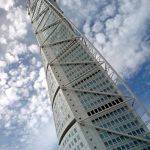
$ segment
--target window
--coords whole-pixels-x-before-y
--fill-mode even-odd
[[[112,141],[108,141],[108,144],[111,145],[113,144]]]
[[[74,137],[74,142],[77,143],[76,137],[75,139]]]
[[[128,149],[130,149],[130,146],[127,144],[124,146]]]
[[[120,142],[121,141],[119,137],[116,138],[117,142]]]
[[[116,139],[112,139],[112,141],[115,145],[117,143]]]
[[[137,147],[139,145],[137,141],[134,141],[134,143]]]
[[[107,148],[109,146],[107,142],[104,142],[104,144]]]
[[[143,128],[140,128],[140,130],[142,133],[146,133],[145,132]]]
[[[80,146],[83,147],[84,146],[82,142],[80,142]]]
[[[77,131],[75,128],[74,130],[75,134]]]
[[[77,144],[77,149],[80,150],[79,144],[78,146]]]
[[[121,147],[122,150],[126,150],[125,146],[123,144]]]

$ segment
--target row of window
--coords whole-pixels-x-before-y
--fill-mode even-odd
[[[116,119],[114,120],[110,120],[109,122],[105,123],[99,120],[96,122],[94,119],[94,124],[96,124],[100,126],[101,127],[112,129],[114,128],[116,131],[122,132],[127,130],[131,130],[133,127],[134,129],[136,125],[137,127],[137,120],[133,121],[133,120],[130,122],[129,122],[130,120],[125,121],[128,122],[130,123],[123,124],[120,120],[120,122]],[[141,133],[138,129],[137,132],[138,134],[140,132],[141,135],[143,132],[143,130],[142,132],[143,128],[141,128]],[[133,134],[134,135],[137,133]]]
[[[111,102],[109,102],[109,103],[97,108],[98,109],[95,109],[87,113],[89,117],[90,116],[91,116],[105,110],[120,103],[124,101],[123,100],[122,98],[119,98]]]
[[[59,57],[57,56],[62,56],[62,53],[63,55],[69,45],[73,42],[71,41],[67,40],[69,41],[66,41],[58,43],[57,44],[58,40],[57,42],[56,40],[56,44],[51,45],[51,48],[56,56]],[[62,41],[61,39],[60,41]]]
[[[49,89],[50,97],[51,100],[53,100],[53,98],[58,86],[57,83],[56,83],[54,78],[50,70],[48,70],[47,75],[47,81]]]
[[[101,70],[99,69],[97,70],[96,70],[91,74],[85,77],[84,76],[84,80],[83,78],[82,80],[77,82],[72,85],[72,87],[78,87],[78,85],[80,85],[81,83],[81,85],[87,81],[91,81],[95,80],[94,81],[94,85],[98,79],[99,80],[102,81],[100,82],[105,81],[104,78],[105,80],[105,76],[102,72],[101,74]],[[92,83],[92,82],[89,84],[91,85]],[[107,81],[109,82],[108,79]],[[99,78],[96,78],[97,77]]]
[[[47,27],[59,19],[59,18],[54,11],[51,11],[51,12],[46,22],[45,21],[45,25],[42,27]]]
[[[71,42],[69,41],[65,41],[67,42],[59,43],[61,44],[51,45],[51,52],[53,49],[53,54],[54,52],[56,56],[55,57],[55,58],[59,58],[59,57],[63,56],[63,55],[66,51],[67,47],[69,46]],[[48,51],[46,48],[44,51],[47,57],[48,60],[49,58],[50,52],[49,48]],[[56,40],[55,42],[57,42]],[[62,63],[61,61],[60,63]]]
[[[126,138],[127,137],[121,136],[120,137],[114,138],[106,142],[104,142],[104,145],[107,147],[112,147],[113,145],[117,145],[117,142],[120,146],[120,142],[124,143],[128,143],[126,140],[125,142]],[[132,141],[131,139],[129,144],[126,144],[123,146],[120,147],[127,147],[125,148],[129,149],[133,147],[139,146],[141,144],[145,144],[141,141],[136,141],[130,142]]]
[[[119,132],[123,132],[124,131],[129,132],[127,133],[135,136],[138,135],[144,135],[145,131],[143,128],[136,129],[139,124],[139,122],[136,118],[134,121],[135,116],[134,118],[133,114],[128,111],[127,107],[126,105],[125,109],[123,106],[121,109],[116,110],[113,112],[111,112],[105,115],[99,117],[93,120],[92,119],[92,123],[96,125],[97,126],[103,127],[106,128],[113,129]],[[122,114],[121,111],[122,109],[123,111],[127,110],[127,111]]]
[[[106,121],[111,121],[109,120],[113,118],[112,122],[113,121],[118,122],[116,123],[122,122],[122,121],[127,119],[128,120],[133,118],[133,114],[132,114],[128,111],[128,107],[126,106],[122,106],[124,107],[118,108],[115,110],[108,113],[107,111],[107,114],[100,116],[91,122],[95,123],[94,122],[99,120],[103,122]],[[126,116],[121,116],[122,114]]]
[[[88,75],[81,80],[80,78],[80,80],[75,82],[76,83],[73,83],[72,87],[80,89],[84,89],[92,91],[92,90],[95,91],[107,92],[116,94],[117,92],[113,85],[104,74],[105,73],[102,73],[100,69],[98,70],[97,70],[91,74],[89,75]],[[93,101],[92,99],[91,103]],[[84,94],[86,94],[85,92]]]
[[[72,49],[68,51],[60,60],[60,62],[64,62],[67,61],[71,62],[82,61],[92,61],[92,59],[90,55],[83,49],[82,45],[78,42],[76,43],[78,44],[74,44],[76,45],[70,48]]]
[[[146,132],[145,131],[143,128],[139,128],[141,129],[138,129],[129,133],[128,134],[136,136],[138,135],[142,135]]]
[[[68,54],[68,53],[72,53],[72,51],[73,51],[79,46],[79,42],[76,41],[76,40],[72,42],[67,46],[68,47],[64,49],[58,56],[60,57],[59,60],[60,63],[65,62],[67,62],[71,60],[65,59]]]
[[[65,137],[61,145],[61,148],[68,148],[70,150],[81,150],[84,146],[83,142],[82,142],[81,138],[77,132],[77,130],[78,129],[74,128],[72,129],[71,129],[70,133],[66,136]]]
[[[82,76],[91,70],[93,70],[94,67],[95,69],[96,64],[91,64],[85,65],[87,64],[76,64],[78,65],[63,66],[62,67],[68,79],[71,81],[81,76]]]
[[[76,82],[73,86],[75,87],[81,84],[86,81],[94,81],[94,83],[98,83],[95,81],[99,81],[98,85],[99,83],[101,86],[109,84],[110,82],[105,74],[101,71],[103,69],[99,69],[97,70],[96,68],[96,70],[91,73],[92,74],[85,76],[87,77],[83,77],[85,78],[81,80],[83,81],[80,81]],[[93,82],[89,83],[92,84],[92,83]]]
[[[62,22],[61,24],[58,29],[58,30],[55,31],[53,35],[52,33],[51,39],[51,43],[54,42],[64,39],[64,40],[69,38],[73,37],[73,35]],[[48,43],[50,43],[49,41]]]
[[[63,59],[58,62],[62,63],[65,62],[69,62],[67,60],[65,61],[62,60],[64,59],[62,58],[65,54],[66,53],[69,51],[72,51],[72,48],[76,46],[77,45],[78,45],[77,41],[75,40],[74,40],[70,42],[64,42],[64,44],[59,44],[53,45],[51,46],[51,50],[53,50],[55,54],[57,59],[61,59]],[[46,49],[45,52],[47,56],[48,58],[50,54]],[[62,47],[60,46],[63,45]],[[56,40],[55,42],[57,42]]]
[[[136,141],[133,142],[131,142],[128,144],[123,145],[113,149],[114,150],[126,150],[130,149],[133,150],[131,149],[136,148],[138,150],[150,150],[150,146],[143,145],[139,145],[141,144]],[[145,147],[147,148],[142,148]],[[137,146],[138,146],[138,147],[137,148]]]
[[[64,101],[62,95],[60,94],[58,94],[54,103],[53,110],[54,114],[55,122],[57,133],[59,136],[60,134],[62,131],[62,130],[67,123],[68,122],[71,120],[70,111],[68,107],[68,103],[67,105],[66,101]]]
[[[101,122],[101,124],[107,123],[108,125],[111,124],[113,125],[118,124],[118,125],[121,124],[128,122],[127,123],[130,121],[133,121],[134,119],[134,118],[133,114],[128,111],[124,112],[126,113],[120,114],[122,113],[118,114],[118,112],[116,109],[115,111],[107,114],[103,116],[101,116],[91,121],[96,124],[99,122]],[[136,119],[135,121],[135,125],[133,123],[133,126],[138,125],[139,123]],[[116,114],[115,116],[112,114]],[[130,125],[128,125],[129,127],[130,129]]]
[[[132,141],[134,142],[130,142],[129,144],[122,145],[118,147],[113,149],[114,150],[127,150],[131,149],[132,150],[134,148],[135,149],[136,148],[138,150],[150,150],[150,149],[149,145],[147,148],[142,148],[147,146],[145,145],[147,144],[144,145],[143,143],[141,146],[141,142],[137,141]]]
[[[42,33],[42,37],[41,35],[42,39],[42,45],[43,43],[47,44],[51,43],[53,39],[52,40],[52,35],[54,35],[56,31],[56,28],[57,30],[60,25],[61,24],[59,24],[55,24],[55,25],[51,27],[47,30],[43,32]]]
[[[143,141],[137,140],[133,140],[130,138],[126,137],[122,135],[121,136],[117,136],[112,133],[108,132],[104,132],[99,135],[102,135],[109,136],[110,138],[106,141],[104,141],[104,145],[108,148],[110,147],[112,149],[113,147],[113,150],[126,150],[134,148],[140,149],[146,147],[146,145]],[[104,138],[102,137],[101,137],[102,139]]]
[[[100,106],[107,104],[112,101],[116,99],[116,97],[111,97],[108,95],[106,95],[108,96],[99,94],[95,93],[97,94],[82,92],[76,92],[78,96],[86,111],[89,112],[99,107]]]
[[[66,52],[70,51],[70,48],[78,43],[75,42],[75,40],[70,42],[64,42],[66,43],[64,49],[63,47],[61,48],[60,46],[56,48],[58,49],[54,49],[57,47],[52,48],[54,47],[52,45],[51,48],[54,52],[56,56],[54,57],[57,58],[59,62],[62,63],[64,62],[65,61],[60,61],[59,59],[60,59],[64,56]],[[67,62],[66,60],[65,63],[66,62]],[[58,43],[58,45],[59,45],[59,44]]]
[[[128,108],[126,105],[122,107],[108,113],[107,111],[107,114],[105,114],[101,116],[100,116],[94,120],[92,120],[93,124],[95,121],[102,120],[100,121],[105,121],[106,119],[110,120],[110,118],[113,118],[118,115],[120,116],[123,112],[124,115],[127,110],[128,113]]]

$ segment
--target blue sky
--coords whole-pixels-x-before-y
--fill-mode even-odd
[[[38,46],[31,27],[30,20],[27,14],[25,1],[19,0],[0,0],[0,80],[0,150],[57,150],[57,139],[50,104],[48,97],[44,71],[42,65]],[[95,46],[106,58],[110,63],[125,80],[143,103],[149,110],[150,104],[150,25],[150,0],[68,0],[58,0],[59,5],[67,16],[90,40]]]

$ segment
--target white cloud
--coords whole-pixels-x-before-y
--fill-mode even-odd
[[[6,52],[5,59],[6,59],[8,63],[14,63],[19,61],[19,60],[18,56],[15,55],[9,52],[7,54]]]
[[[97,33],[101,31],[102,31],[102,30],[104,26],[104,24],[98,20],[96,21],[95,22],[92,29],[93,32],[97,32]]]
[[[32,71],[32,73],[31,71],[29,77],[31,81],[34,81],[35,80],[37,76],[37,72],[36,71]]]
[[[8,30],[7,29],[7,26],[4,24],[1,25],[1,30],[4,31]]]
[[[6,66],[6,62],[2,60],[0,60],[0,68],[5,68]]]
[[[0,8],[1,8],[7,11],[14,5],[14,0],[0,0]]]
[[[13,43],[12,41],[9,45],[9,46],[12,50],[11,51],[16,55],[25,54],[23,53],[27,52],[27,48],[26,44],[24,44],[20,42],[14,41]]]
[[[150,12],[148,7],[147,7],[149,2],[146,0],[142,0],[140,6],[137,6],[137,3],[133,3],[128,1],[120,2],[121,6],[120,11],[120,15],[118,15],[113,19],[108,20],[106,23],[106,38],[109,38],[109,42],[106,42],[102,52],[104,55],[115,68],[118,72],[125,76],[127,76],[136,72],[139,68],[141,64],[142,64],[149,58],[150,54],[149,47],[145,45],[147,43],[142,42],[142,38],[145,27],[145,23],[148,18],[149,18],[149,14]],[[138,15],[138,20],[137,18]]]
[[[29,52],[30,51],[33,53],[39,53],[39,46],[35,45],[37,44],[33,44],[28,47],[29,48]]]
[[[104,34],[103,33],[99,33],[97,34],[96,35],[96,41],[100,44],[105,44],[106,42],[106,38]]]
[[[0,72],[0,84],[1,86],[5,85],[8,79],[8,74],[4,72]],[[1,60],[0,62],[1,64]],[[2,61],[2,63],[3,63],[3,62]],[[4,65],[5,65],[5,64],[4,63]]]
[[[24,44],[15,40],[14,40],[10,42],[6,45],[5,49],[6,47],[6,50],[4,52],[4,56],[3,56],[7,63],[10,64],[14,63],[19,62],[20,58],[19,54],[20,55],[24,55],[23,54],[27,53],[27,48],[26,44]]]
[[[32,140],[32,142],[31,140],[32,144],[30,148],[28,149],[31,150],[35,150],[33,149],[40,150],[49,150],[47,149],[52,150],[56,149],[56,145],[58,145],[56,141],[57,141],[56,132],[55,133],[54,122],[51,120],[48,121],[52,122],[49,124],[50,123],[46,123],[44,127],[43,125],[40,130],[41,132],[37,134],[36,135]]]
[[[1,115],[5,109],[6,106],[9,105],[9,101],[8,98],[7,98],[5,93],[3,92],[1,92],[0,95],[1,103],[0,101],[1,111]]]
[[[84,24],[83,29],[84,33],[88,34],[92,31],[91,30],[89,22],[86,22],[86,24]]]
[[[15,101],[19,100],[19,96],[17,95],[18,89],[14,87],[9,87],[11,88],[6,89],[5,93],[7,97],[10,101]]]
[[[21,7],[16,7],[15,9],[15,7],[11,9],[8,13],[6,17],[8,20],[9,21],[11,22],[9,26],[9,37],[10,39],[19,38],[24,38],[24,37],[27,33],[27,26],[29,22],[29,19],[25,10]],[[3,27],[5,30],[4,26]]]
[[[2,44],[6,45],[7,43],[7,39],[3,37],[0,37],[0,44]]]

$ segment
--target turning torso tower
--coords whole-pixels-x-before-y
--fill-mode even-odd
[[[124,82],[104,58],[94,47],[76,28],[64,15],[58,6],[55,0],[28,0],[27,7],[31,20],[33,28],[41,49],[41,55],[46,75],[49,92],[55,123],[58,138],[59,148],[61,150],[129,150],[127,149],[136,150],[150,150],[150,132],[148,128],[150,127],[149,113],[137,99],[135,96]]]

